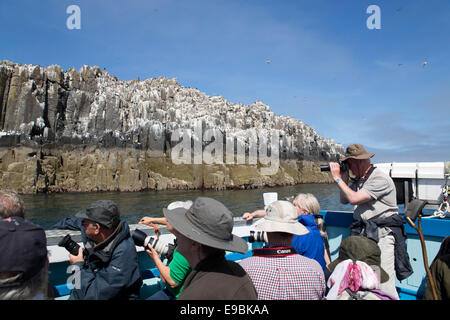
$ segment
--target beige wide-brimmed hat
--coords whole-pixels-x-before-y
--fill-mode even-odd
[[[364,159],[369,159],[371,158],[376,154],[372,153],[368,153],[365,149],[361,144],[352,144],[347,147],[345,154],[345,157],[340,159],[340,161],[344,161],[350,158],[355,159],[361,160]]]
[[[272,203],[267,207],[265,216],[254,224],[255,229],[261,230],[267,232],[283,232],[298,235],[303,235],[309,233],[308,229],[300,223],[298,221],[298,215],[297,211],[295,207],[292,203],[283,200],[279,200]]]

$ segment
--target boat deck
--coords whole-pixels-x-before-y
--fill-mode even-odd
[[[46,230],[50,263],[50,283],[54,290],[54,296],[56,300],[68,299],[71,288],[66,283],[70,275],[67,271],[69,264],[67,251],[57,245],[60,239],[68,233],[73,239],[81,244],[81,235],[80,231],[56,230]],[[416,231],[405,223],[405,228],[407,235],[407,249],[414,272],[410,277],[400,282],[396,278],[396,284],[401,300],[412,300],[419,299],[423,296],[425,288],[426,274],[424,266],[420,241]],[[330,245],[331,260],[337,259],[340,242],[350,234],[349,227],[353,221],[352,212],[344,211],[321,211],[325,221]],[[433,260],[439,249],[443,238],[450,233],[450,219],[422,219],[422,227],[425,238],[429,264]],[[141,289],[141,298],[144,299],[165,286],[159,278],[160,273],[142,247],[136,247],[144,283]],[[251,230],[255,230],[251,224],[240,218],[236,218],[233,233],[247,240]],[[262,247],[262,242],[248,243],[249,251],[245,254],[227,252],[226,258],[238,262],[242,259],[251,256],[251,249]],[[150,235],[154,235],[154,231],[151,227],[139,224],[130,225],[131,232],[137,228]],[[174,236],[162,226],[160,240],[169,243],[173,242]]]

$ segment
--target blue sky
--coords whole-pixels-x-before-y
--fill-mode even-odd
[[[85,65],[97,65],[123,80],[164,76],[178,78],[180,85],[197,88],[210,95],[221,95],[231,102],[247,104],[260,100],[268,105],[274,113],[300,119],[317,130],[318,134],[342,144],[363,143],[368,151],[376,152],[374,162],[397,161],[450,161],[450,136],[449,127],[450,97],[450,2],[446,0],[392,0],[388,1],[324,0],[293,1],[257,0],[188,0],[82,0],[1,0],[0,5],[0,60],[7,59],[15,62],[45,66],[57,64],[64,69]],[[75,4],[81,8],[81,30],[70,30],[66,27],[67,7]],[[369,30],[366,26],[368,6],[375,4],[381,8],[381,30]]]

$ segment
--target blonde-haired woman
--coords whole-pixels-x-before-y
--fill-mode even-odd
[[[330,264],[330,260],[328,250],[328,243],[326,234],[324,230],[324,224],[322,216],[319,214],[320,206],[315,196],[309,193],[305,194],[300,193],[294,198],[293,203],[297,209],[298,215],[298,221],[304,225],[310,232],[304,235],[294,235],[292,242],[293,247],[297,253],[309,258],[316,260],[322,267],[325,273],[327,273],[326,265]],[[248,221],[254,218],[260,218],[265,216],[265,210],[257,210],[251,213],[245,212],[242,218]]]
[[[310,233],[314,234],[318,231],[322,239],[324,248],[323,251],[323,258],[326,266],[331,262],[329,254],[329,248],[327,234],[325,228],[323,217],[319,212],[320,210],[320,205],[317,199],[313,194],[309,193],[300,193],[294,198],[293,203],[297,209],[299,216],[299,222],[310,228]],[[322,252],[321,245],[316,245],[316,249],[312,247],[311,243],[301,244],[297,243],[299,249],[297,252],[302,248],[307,251],[315,251],[319,254]],[[310,234],[310,240],[318,239],[318,236],[313,237],[312,238]],[[306,216],[302,217],[304,215],[309,215],[313,217]],[[312,217],[315,219],[313,223]],[[320,264],[323,266],[323,263]]]

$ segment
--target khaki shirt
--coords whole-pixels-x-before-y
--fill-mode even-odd
[[[386,218],[394,214],[398,214],[398,210],[396,198],[396,190],[394,182],[390,177],[380,170],[374,169],[373,171],[367,180],[357,181],[351,185],[352,190],[357,191],[362,189],[373,198],[369,201],[355,206],[353,217],[356,219],[361,215],[361,219],[366,221],[374,217]],[[388,234],[391,230],[388,228],[380,228],[379,232],[379,236],[382,237]]]

